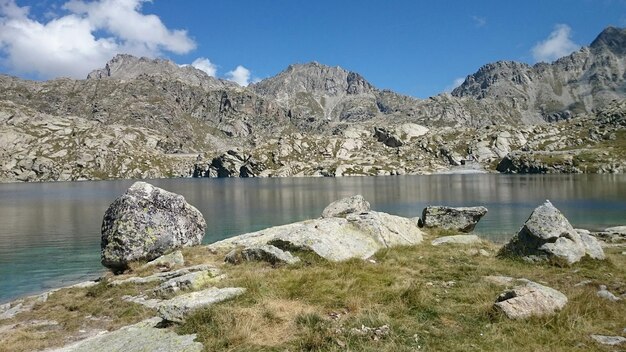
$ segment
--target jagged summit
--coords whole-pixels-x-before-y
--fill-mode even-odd
[[[626,54],[626,28],[619,28],[610,26],[603,30],[590,45],[591,49],[596,49],[607,48],[613,52],[622,55]]]
[[[107,62],[104,68],[97,69],[88,74],[87,79],[103,79],[108,78],[129,80],[134,79],[142,75],[155,76],[173,80],[181,80],[191,85],[200,86],[211,89],[221,88],[225,86],[234,86],[231,82],[221,80],[208,76],[205,72],[195,68],[190,65],[178,65],[170,60],[157,58],[138,57],[127,54],[118,54]]]
[[[274,77],[268,78],[251,86],[252,89],[259,94],[282,100],[288,100],[292,95],[303,92],[310,93],[316,96],[342,96],[348,94],[364,94],[373,92],[375,88],[360,75],[357,73],[348,71],[338,66],[331,67],[314,61],[303,64],[294,64],[290,65],[283,71]]]

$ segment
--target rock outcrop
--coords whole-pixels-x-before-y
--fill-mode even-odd
[[[162,352],[198,352],[203,351],[204,347],[201,343],[195,341],[197,335],[179,335],[170,330],[155,327],[162,321],[160,318],[151,318],[136,324],[124,327],[118,330],[97,335],[92,337],[50,352],[105,352],[116,351],[139,352],[147,351]]]
[[[211,244],[207,247],[214,249],[233,249],[239,247],[251,247],[269,244],[284,250],[298,250],[311,251],[324,258],[331,261],[342,261],[354,258],[366,259],[380,249],[404,245],[415,245],[422,241],[423,235],[414,222],[409,219],[380,212],[370,211],[349,213],[344,218],[332,217],[304,221],[286,225],[274,227],[251,233],[240,235]],[[343,200],[338,204],[350,204],[348,200]]]
[[[580,235],[572,226],[562,213],[548,201],[535,209],[518,233],[502,248],[501,253],[505,255],[521,256],[529,260],[549,260],[558,265],[570,265],[577,262],[587,254],[594,259],[600,259],[604,256],[602,250],[593,237],[587,236],[582,240]]]
[[[560,292],[552,288],[538,284],[528,280],[517,280],[524,283],[504,292],[498,297],[494,306],[495,309],[502,312],[510,319],[524,319],[536,316],[541,316],[550,315],[560,310],[567,304],[568,300],[566,296]]]
[[[457,230],[463,232],[471,232],[475,227],[478,222],[487,212],[487,208],[481,206],[475,207],[462,207],[432,206],[428,206],[423,210],[419,225],[423,227],[432,228],[438,227],[439,228]]]
[[[105,213],[102,225],[101,258],[103,265],[116,271],[124,270],[129,262],[139,260],[152,260],[172,249],[200,244],[205,233],[206,223],[202,215],[197,209],[186,202],[183,196],[169,192],[144,182],[136,182],[120,197],[111,204]]]

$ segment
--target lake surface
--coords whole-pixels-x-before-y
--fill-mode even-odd
[[[530,175],[459,174],[451,175],[332,178],[216,179],[166,179],[149,181],[155,185],[182,195],[202,212],[208,224],[204,242],[209,243],[234,235],[319,216],[326,205],[339,198],[361,193],[372,205],[372,209],[408,217],[419,216],[425,206],[438,204],[456,206],[484,205],[490,210],[475,229],[478,234],[496,241],[503,241],[515,234],[534,208],[548,199],[565,214],[575,227],[597,229],[626,224],[626,175]],[[134,181],[114,181],[0,184],[0,302],[97,277],[104,271],[100,264],[100,227],[103,214],[111,202],[125,191]]]

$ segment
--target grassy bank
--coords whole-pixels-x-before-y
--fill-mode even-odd
[[[597,285],[604,284],[617,295],[626,292],[626,255],[622,255],[623,248],[606,249],[608,258],[605,262],[584,261],[566,269],[495,257],[498,246],[488,243],[469,246],[430,246],[431,235],[422,245],[380,251],[370,261],[354,260],[334,264],[304,253],[302,263],[293,266],[273,267],[263,263],[246,263],[238,266],[222,265],[228,278],[218,283],[220,287],[238,286],[247,288],[246,294],[232,301],[198,311],[183,324],[166,327],[181,333],[195,333],[208,351],[465,351],[602,351],[615,350],[597,344],[590,339],[591,334],[622,335],[626,324],[626,301],[612,302],[596,297]],[[109,287],[104,283],[87,289],[64,290],[50,296],[49,301],[37,305],[34,310],[1,324],[23,324],[7,332],[0,329],[0,351],[27,351],[66,343],[69,337],[90,329],[114,329],[154,315],[150,309],[120,300],[123,295],[149,291],[149,285]],[[491,309],[494,301],[504,288],[483,280],[485,275],[502,275],[529,279],[557,289],[570,299],[564,310],[553,316],[514,322]],[[221,264],[224,253],[210,253],[204,246],[184,250],[187,265],[208,262]],[[60,324],[54,329],[30,326],[25,322],[33,320],[56,320]],[[575,286],[585,280],[590,280],[590,284]]]

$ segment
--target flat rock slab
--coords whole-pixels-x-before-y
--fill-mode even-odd
[[[266,244],[267,245],[262,245],[247,247],[241,250],[236,249],[227,254],[224,261],[234,264],[238,264],[244,261],[260,261],[267,262],[273,265],[282,264],[294,264],[300,262],[299,258],[294,256],[288,251],[284,251],[272,245]]]
[[[615,346],[623,344],[626,344],[626,338],[621,336],[615,336],[595,335],[591,335],[591,338],[597,342],[604,345]]]
[[[509,319],[525,319],[534,316],[541,316],[550,315],[562,309],[568,301],[567,297],[559,291],[546,286],[541,285],[531,281],[527,281],[524,285],[520,285],[510,290],[505,291],[498,297],[494,306],[495,309],[503,312]]]
[[[172,278],[162,283],[159,287],[155,289],[155,293],[162,295],[171,294],[183,290],[196,290],[209,285],[209,284],[220,280],[221,276],[215,276],[208,270],[206,271],[196,271]]]
[[[169,300],[162,301],[158,307],[158,314],[165,320],[179,323],[183,322],[189,314],[198,309],[204,308],[223,301],[231,299],[245,293],[245,288],[210,288],[202,291],[193,292],[177,296]]]
[[[350,214],[343,218],[333,217],[310,220],[269,228],[264,230],[233,237],[207,246],[212,249],[232,249],[238,247],[251,247],[269,244],[284,250],[301,250],[312,251],[324,258],[331,261],[340,261],[356,258],[366,259],[380,249],[404,245],[413,245],[421,243],[423,239],[423,233],[410,219],[379,212],[371,211],[366,213]]]
[[[199,342],[195,341],[197,335],[179,335],[172,331],[165,329],[159,329],[154,327],[162,320],[153,318],[128,326],[112,332],[107,332],[78,342],[53,351],[51,352],[144,352],[148,351],[153,352],[199,352],[203,350],[203,345]]]
[[[448,244],[459,244],[463,245],[476,244],[481,243],[481,239],[475,235],[455,235],[451,236],[446,236],[437,238],[430,242],[434,246]]]
[[[131,283],[136,284],[144,284],[154,282],[161,282],[169,280],[192,272],[201,271],[206,271],[210,272],[213,277],[219,276],[222,272],[217,268],[207,264],[201,264],[197,265],[183,268],[173,271],[158,273],[144,277],[131,277],[123,279],[114,280],[108,283],[114,286]]]

